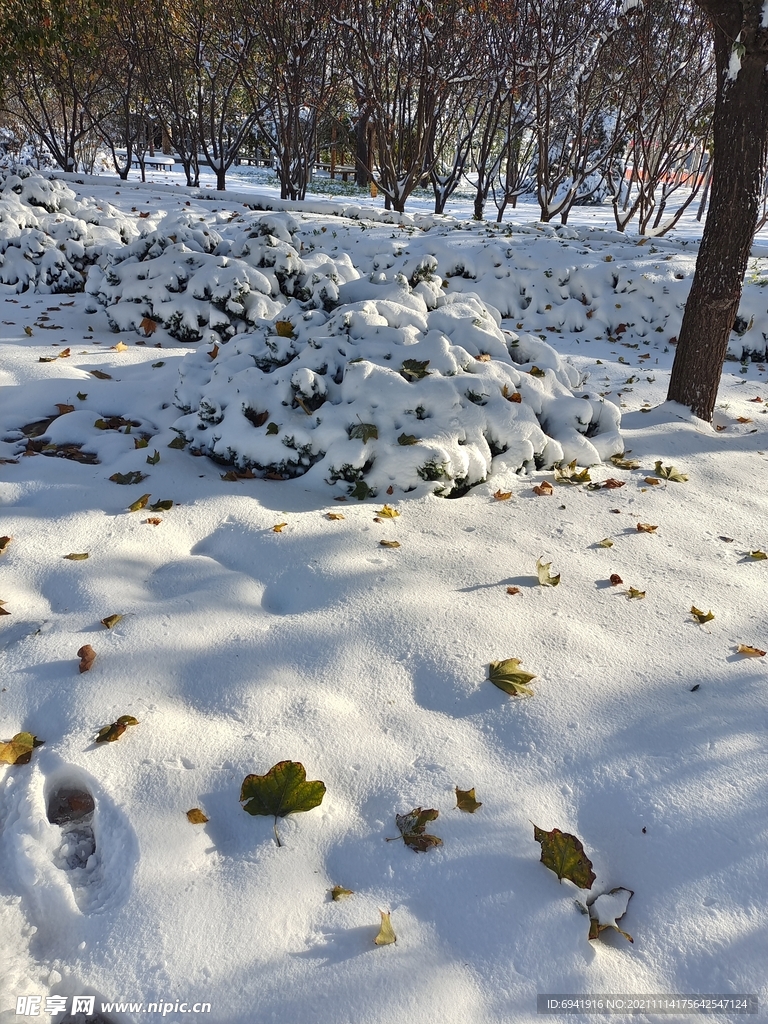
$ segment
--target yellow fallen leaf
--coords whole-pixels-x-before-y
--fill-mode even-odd
[[[660,479],[653,477],[645,477],[644,482],[652,486],[656,486],[661,484]]]
[[[201,809],[197,808],[193,808],[185,812],[189,822],[193,824],[203,824],[208,822],[209,818],[205,815]]]
[[[374,940],[375,945],[381,945],[392,944],[396,942],[396,935],[393,929],[390,918],[390,913],[386,912],[380,910],[381,920],[380,930]]]
[[[493,494],[493,498],[498,501],[505,501],[510,499],[512,495],[512,491],[505,492],[500,489]]]
[[[401,546],[399,542],[395,540],[380,540],[380,546],[391,548],[398,548]]]
[[[766,651],[760,649],[752,646],[740,644],[736,647],[737,653],[750,657],[763,657],[766,655]]]
[[[340,513],[330,512],[326,514],[326,518],[333,521],[342,520],[346,519],[344,515]]]
[[[377,515],[382,517],[391,519],[399,517],[400,513],[396,509],[392,507],[386,504],[377,513]]]
[[[288,525],[287,522],[283,522],[277,524],[272,528],[274,533],[281,533],[284,528]]]
[[[125,351],[129,348],[124,342],[120,341],[115,345],[111,347],[113,351],[121,352]]]
[[[68,560],[84,560],[89,558],[89,553],[86,552],[82,553],[70,553],[62,557]]]

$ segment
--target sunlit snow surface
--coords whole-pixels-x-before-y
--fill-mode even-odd
[[[489,316],[484,361],[464,342],[480,384],[498,388],[517,373],[530,410],[537,395],[584,388],[621,409],[621,442],[639,469],[594,464],[590,481],[620,480],[624,487],[598,490],[555,483],[554,472],[494,456],[484,481],[458,500],[400,486],[396,436],[356,442],[393,460],[375,498],[359,502],[320,472],[291,480],[221,479],[232,468],[185,450],[169,448],[190,415],[177,405],[190,388],[221,387],[213,372],[263,327],[225,339],[180,343],[161,325],[149,336],[128,321],[111,332],[106,307],[92,294],[0,289],[0,534],[13,537],[0,561],[2,741],[25,729],[46,740],[27,766],[3,767],[0,779],[0,953],[4,966],[0,1021],[14,1021],[16,995],[94,994],[107,1001],[211,1001],[210,1022],[386,1022],[410,1019],[491,1024],[535,1020],[537,993],[756,993],[766,999],[766,663],[734,653],[740,643],[768,650],[764,603],[768,562],[748,556],[768,546],[766,403],[764,363],[726,363],[714,429],[664,401],[679,320],[695,257],[695,220],[673,240],[621,241],[595,211],[580,211],[565,231],[537,229],[531,206],[499,229],[413,215],[403,225],[331,214],[248,210],[236,199],[103,180],[70,186],[96,219],[64,239],[66,218],[50,212],[53,248],[29,235],[22,268],[51,288],[93,246],[130,245],[165,222],[227,236],[235,215],[293,218],[300,260],[351,268],[337,288],[397,286],[368,280],[377,256],[385,275],[401,269],[407,257],[435,256],[442,295],[477,303]],[[541,865],[531,822],[578,835],[595,867],[594,895],[622,886],[635,893],[620,923],[635,945],[610,928],[590,944],[582,894]],[[289,758],[328,787],[320,808],[280,820],[278,849],[269,819],[245,815],[238,802],[242,780]],[[414,326],[451,305],[422,310],[418,283],[408,285],[411,317],[382,325],[378,350],[368,336],[353,341],[373,366],[393,365]],[[47,821],[51,795],[64,785],[86,789],[93,797],[92,840]],[[757,352],[768,328],[761,256],[752,262],[742,312],[751,328],[731,342]],[[395,842],[395,815],[419,806],[440,808],[431,828],[444,844],[424,855]],[[510,657],[535,674],[533,697],[512,699],[487,681],[488,662]],[[306,403],[313,382],[309,340],[286,378]],[[351,397],[368,416],[391,407],[385,392],[362,382]],[[96,747],[95,732],[124,713],[140,720],[117,743]],[[657,459],[690,476],[687,483],[649,484]],[[474,788],[482,807],[472,816],[456,810],[454,788]],[[514,363],[509,335],[541,344],[532,361]],[[379,909],[391,911],[397,944],[378,948]],[[307,413],[281,401],[262,408],[281,425]],[[427,369],[455,385],[441,360],[454,350],[436,344]],[[268,428],[246,420],[233,435],[243,449]],[[297,307],[271,287],[260,294],[291,320]],[[79,675],[76,651],[87,642],[98,652],[92,670]],[[563,578],[557,588],[537,585],[539,557]],[[2,244],[38,227],[1,222]],[[31,444],[20,429],[35,421],[52,421]],[[96,463],[54,456],[78,444]],[[398,390],[433,387],[393,372]],[[123,487],[108,477],[134,472],[147,478]],[[342,903],[329,900],[337,883],[355,892]],[[700,627],[689,611],[693,605],[716,616]],[[192,826],[185,815],[203,808],[209,824]],[[109,1019],[138,1022],[148,1015],[111,1012]],[[555,493],[539,498],[531,489],[546,479]],[[124,618],[109,631],[99,621],[115,612]],[[127,507],[148,492],[148,506],[131,514]],[[395,520],[377,514],[386,502],[401,513]],[[170,512],[148,507],[172,498]]]

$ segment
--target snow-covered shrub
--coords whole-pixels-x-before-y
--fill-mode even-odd
[[[330,312],[295,301],[284,309],[279,320],[235,337],[212,358],[204,351],[184,358],[175,402],[184,413],[174,426],[195,448],[226,464],[280,477],[296,477],[307,473],[361,497],[384,492],[391,486],[404,491],[429,488],[449,496],[486,479],[493,469],[518,471],[574,459],[589,465],[622,450],[617,407],[594,396],[573,397],[580,375],[546,343],[534,337],[501,330],[499,313],[474,295],[444,295],[434,256],[424,259],[392,261],[395,265],[339,286],[337,307]]]

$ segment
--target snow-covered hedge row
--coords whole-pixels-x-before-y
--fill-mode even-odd
[[[444,494],[458,494],[497,471],[550,466],[566,459],[590,465],[623,450],[617,407],[595,396],[572,390],[580,385],[579,374],[542,340],[501,330],[498,312],[473,295],[445,295],[434,257],[424,256],[391,268],[341,284],[335,309],[306,308],[316,303],[293,301],[277,321],[232,339],[227,345],[189,355],[183,361],[175,402],[185,413],[174,426],[195,448],[226,464],[284,478],[309,474],[360,497],[384,493],[391,487],[406,491],[428,487]]]

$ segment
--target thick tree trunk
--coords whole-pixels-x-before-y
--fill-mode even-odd
[[[696,0],[713,20],[718,83],[715,107],[712,187],[709,209],[692,284],[680,332],[667,398],[687,406],[699,417],[711,422],[731,330],[737,313],[757,217],[768,135],[768,29],[761,27],[763,0]]]

